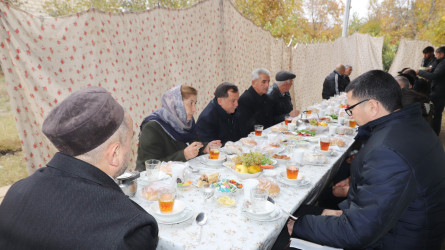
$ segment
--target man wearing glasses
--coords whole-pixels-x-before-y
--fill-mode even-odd
[[[358,77],[346,89],[349,107],[345,110],[360,126],[356,139],[362,139],[363,145],[351,164],[351,174],[347,199],[338,204],[340,210],[324,210],[322,216],[308,215],[301,216],[297,221],[289,221],[288,228],[290,235],[320,244],[351,249],[440,249],[445,229],[445,154],[441,142],[422,117],[420,105],[416,102],[401,109],[401,88],[392,76],[380,70],[372,70]]]

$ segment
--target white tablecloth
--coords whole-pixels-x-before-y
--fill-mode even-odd
[[[171,225],[159,224],[159,235],[160,239],[158,249],[270,249],[286,222],[288,217],[283,212],[278,220],[263,222],[254,221],[244,217],[241,213],[243,198],[242,190],[234,195],[236,199],[236,206],[230,207],[221,205],[214,199],[204,201],[202,189],[195,187],[187,191],[179,191],[179,198],[186,203],[188,209],[193,210],[193,216],[185,222]],[[275,198],[276,203],[286,210],[292,213],[306,200],[311,200],[309,196],[317,196],[326,183],[328,176],[334,174],[329,171],[335,166],[338,166],[345,153],[354,141],[352,136],[346,136],[348,144],[343,148],[336,148],[336,155],[329,158],[329,163],[323,166],[315,166],[307,165],[300,167],[300,174],[311,180],[311,184],[303,187],[296,187],[284,185],[277,181],[281,190],[280,194]],[[200,169],[200,173],[196,173],[196,181],[202,173],[220,172],[222,178],[227,177],[232,179],[239,180],[230,170],[223,166],[210,167],[203,164],[196,158],[188,162],[194,167]],[[207,224],[203,226],[202,242],[198,242],[199,227],[194,220],[198,212],[205,212],[208,216]],[[149,206],[153,203],[142,198],[141,191],[146,182],[140,180],[137,193],[133,199],[150,213]],[[285,166],[278,166],[276,170],[285,171]],[[308,150],[317,146],[317,143],[313,143]]]

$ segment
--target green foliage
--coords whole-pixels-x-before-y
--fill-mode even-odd
[[[105,11],[111,12],[115,13],[125,11],[140,11],[150,9],[157,7],[178,8],[183,8],[191,6],[199,2],[199,0],[48,0],[44,2],[43,7],[47,12],[51,16],[61,16],[70,14],[86,10],[92,7]]]

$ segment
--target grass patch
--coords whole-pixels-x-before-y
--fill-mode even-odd
[[[15,121],[12,115],[10,114],[0,114],[0,152],[11,152],[20,151],[21,149],[21,145],[16,126]]]
[[[9,96],[7,92],[5,80],[4,75],[0,73],[0,113],[6,113],[10,112],[10,109]]]
[[[28,173],[26,169],[26,163],[25,163],[23,154],[20,150],[20,152],[12,153],[0,156],[0,187],[7,186],[12,184],[19,180],[28,176]]]

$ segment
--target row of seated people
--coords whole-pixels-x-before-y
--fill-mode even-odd
[[[228,141],[236,141],[254,131],[254,125],[262,125],[266,128],[283,121],[287,115],[294,117],[300,114],[299,110],[294,110],[289,92],[295,75],[287,71],[281,71],[276,74],[276,82],[270,87],[270,74],[268,70],[259,68],[252,72],[252,85],[240,96],[238,87],[232,83],[224,82],[217,87],[214,93],[214,97],[201,113],[196,123],[193,116],[196,111],[196,106],[198,95],[197,90],[191,86],[181,85],[168,90],[162,97],[162,108],[145,118],[140,127],[140,132],[137,162],[137,170],[145,170],[144,161],[151,159],[157,159],[163,161],[187,161],[201,154],[208,153],[209,145],[219,145],[224,144]]]

